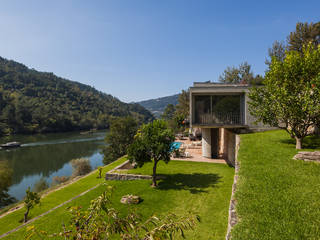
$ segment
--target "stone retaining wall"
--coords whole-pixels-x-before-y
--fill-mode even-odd
[[[148,179],[152,179],[152,176],[146,175],[141,175],[129,174],[125,174],[113,173],[107,172],[105,178],[107,180],[133,180]]]
[[[238,178],[238,174],[240,166],[238,160],[238,153],[240,146],[240,137],[241,136],[237,135],[235,137],[235,160],[234,158],[235,170],[234,181],[232,187],[232,191],[230,203],[229,208],[228,225],[226,237],[226,240],[230,240],[231,238],[231,231],[233,227],[238,221],[238,220],[236,212],[236,200],[234,196],[236,191],[237,184]]]

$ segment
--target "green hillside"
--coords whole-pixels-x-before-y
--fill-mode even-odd
[[[127,104],[110,95],[98,91],[92,87],[83,84],[58,77],[52,73],[42,72],[27,68],[25,65],[5,59],[0,57],[0,135],[18,133],[30,133],[53,132],[79,130],[83,130],[93,128],[107,128],[111,117],[126,116],[130,115],[142,122],[146,122],[153,119],[152,114],[140,105],[136,104]]]
[[[170,104],[176,105],[178,102],[178,100],[179,94],[175,94],[175,95],[153,99],[137,102],[139,104],[154,114],[154,116],[159,117],[160,117],[167,105]]]

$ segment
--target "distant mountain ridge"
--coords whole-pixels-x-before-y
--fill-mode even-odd
[[[170,96],[162,97],[154,99],[144,100],[145,101],[136,102],[139,104],[151,112],[152,112],[153,115],[158,118],[162,115],[164,110],[168,104],[173,104],[174,106],[178,104],[178,98],[180,94],[176,94]]]
[[[20,63],[0,57],[0,135],[18,133],[30,133],[53,132],[79,130],[83,130],[93,128],[108,128],[110,121],[113,117],[127,116],[131,116],[141,122],[146,122],[150,121],[154,118],[152,114],[139,104],[128,104],[121,101],[111,95],[103,93],[87,85],[65,79],[48,72],[41,72],[31,69]]]

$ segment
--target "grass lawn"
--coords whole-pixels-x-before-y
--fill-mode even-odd
[[[159,163],[158,169],[158,173],[167,177],[159,182],[158,188],[150,188],[151,180],[119,181],[107,181],[110,185],[115,186],[115,191],[113,197],[113,206],[125,214],[129,207],[120,203],[121,196],[128,194],[133,194],[141,196],[144,202],[134,206],[137,212],[146,218],[154,214],[158,216],[163,216],[170,212],[182,215],[190,211],[200,216],[201,222],[195,227],[194,231],[188,231],[187,235],[187,239],[224,239],[227,227],[228,211],[234,172],[233,168],[223,164],[201,163],[191,162],[171,161],[169,164]],[[61,223],[68,221],[70,215],[66,213],[65,207],[56,210],[33,223],[38,229],[57,232],[61,230]],[[85,208],[89,206],[90,201],[104,191],[105,186],[103,185],[68,204],[68,206],[80,205]],[[143,168],[139,169],[130,170],[130,172],[146,174],[151,174],[152,164],[146,164]],[[8,236],[6,239],[23,239],[26,230],[22,229],[21,230]]]
[[[98,180],[97,175],[98,175],[97,170],[92,173],[69,185],[59,190],[53,192],[42,198],[41,199],[41,205],[36,207],[30,211],[29,215],[29,219],[39,215],[60,204],[68,200],[89,189],[104,181],[103,178]],[[20,209],[1,218],[0,219],[0,235],[7,232],[16,227],[20,225],[19,220],[23,219],[23,215],[25,211],[25,207]],[[103,174],[125,161],[125,159],[120,159],[104,167]]]
[[[295,141],[290,139],[289,135],[283,131],[272,131],[268,132],[242,135],[239,156],[240,167],[238,187],[236,194],[237,204],[237,211],[240,221],[235,227],[232,233],[233,240],[270,239],[274,240],[279,239],[283,240],[304,239],[320,239],[320,164],[298,160],[293,160],[292,157],[298,152],[295,148]],[[308,137],[305,142],[306,150],[314,150],[320,148],[320,139]]]

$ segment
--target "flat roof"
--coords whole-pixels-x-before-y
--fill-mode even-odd
[[[208,82],[194,82],[192,87],[188,88],[190,89],[190,93],[237,93],[248,92],[248,91],[251,86],[248,84],[230,84],[226,83]]]

